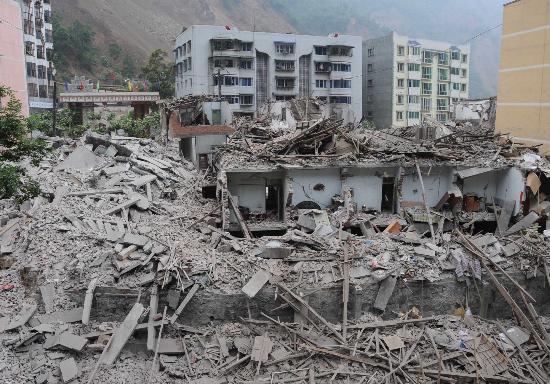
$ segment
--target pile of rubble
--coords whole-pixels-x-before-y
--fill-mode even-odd
[[[204,198],[202,187],[217,182],[221,176],[198,172],[180,156],[176,143],[159,144],[151,140],[89,133],[79,141],[51,140],[55,150],[37,166],[23,163],[29,174],[40,183],[43,195],[18,207],[10,202],[1,202],[0,210],[0,374],[8,382],[65,383],[77,380],[90,383],[105,382],[273,383],[478,382],[547,383],[549,373],[550,323],[534,309],[540,298],[517,282],[518,276],[537,277],[542,269],[548,282],[547,237],[537,227],[547,213],[538,211],[514,218],[504,202],[476,215],[454,211],[456,196],[449,194],[437,207],[405,208],[401,215],[373,213],[352,206],[349,195],[335,197],[333,208],[288,207],[283,234],[257,237],[249,227],[254,222],[226,190],[230,207],[218,199]],[[506,164],[519,149],[497,134],[454,131],[435,123],[418,130],[368,132],[334,119],[321,119],[300,130],[274,129],[268,119],[256,123],[240,119],[230,140],[218,153],[217,170],[248,164],[318,163],[381,161],[414,162],[422,158]],[[432,283],[451,277],[476,290],[480,300],[483,287],[491,284],[520,324],[491,322],[472,315],[468,298],[451,311],[432,316],[417,301],[402,303],[399,313],[390,303],[397,287],[410,290],[414,283]],[[496,233],[473,231],[482,214],[499,223]],[[225,208],[231,210],[241,230],[231,233],[223,227]],[[543,159],[532,154],[524,160],[539,169],[547,166]],[[360,290],[375,286],[372,306],[366,304]],[[355,317],[348,319],[353,300]],[[366,307],[377,314],[364,314]]]

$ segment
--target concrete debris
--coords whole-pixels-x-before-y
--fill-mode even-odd
[[[300,118],[293,128],[264,115],[257,119],[237,119],[230,138],[208,149],[206,170],[198,170],[181,156],[192,143],[169,141],[163,144],[151,140],[114,135],[87,134],[84,146],[66,138],[56,141],[56,149],[38,165],[21,164],[40,184],[44,195],[20,206],[0,200],[0,263],[2,276],[0,314],[2,376],[11,378],[25,371],[26,381],[139,382],[253,383],[282,382],[455,382],[468,381],[548,383],[549,323],[545,288],[550,282],[547,229],[549,209],[548,160],[488,129],[479,129],[467,122],[439,123],[428,118],[421,126],[372,131],[320,114],[312,119]],[[175,111],[185,107],[200,122],[204,111],[196,105],[203,99],[186,98],[164,106]],[[295,116],[309,116],[310,101],[289,103]],[[484,318],[504,318],[503,329]]]

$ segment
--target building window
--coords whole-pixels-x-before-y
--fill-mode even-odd
[[[408,118],[411,119],[419,119],[420,117],[420,113],[418,112],[409,111],[408,114]]]
[[[461,92],[466,92],[467,90],[467,84],[463,84],[465,83],[461,84]]]
[[[405,83],[404,80],[405,79],[397,79],[397,87],[399,88],[403,88]]]
[[[235,49],[235,44],[234,40],[230,40],[228,39],[226,40],[213,40],[212,43],[213,50],[218,51],[228,50],[232,50]]]
[[[425,95],[431,95],[432,91],[432,84],[430,83],[422,83],[422,94]]]
[[[243,105],[253,105],[253,95],[240,95],[240,104]]]
[[[451,67],[450,71],[451,75],[460,75],[460,69],[455,67]]]
[[[25,19],[24,20],[24,33],[28,35],[34,35],[34,25],[31,20]]]
[[[461,77],[466,78],[467,76],[467,69],[462,69],[461,72]]]
[[[420,80],[409,79],[408,82],[408,87],[411,88],[419,88],[420,86]]]
[[[251,87],[252,85],[252,78],[248,77],[244,77],[240,78],[240,85],[244,87]]]
[[[45,32],[45,41],[49,43],[53,43],[53,31],[49,29],[46,29]]]
[[[438,95],[443,96],[447,96],[448,94],[448,88],[447,84],[443,83],[439,83],[438,86]]]
[[[439,81],[448,81],[449,79],[449,70],[444,68],[439,68],[438,71],[438,75]]]
[[[44,47],[40,45],[41,46],[37,46],[37,52],[36,57],[40,59],[44,59],[45,57],[44,51]]]
[[[445,52],[440,52],[439,55],[439,64],[442,65],[448,65],[448,54]]]
[[[367,103],[372,103],[373,101],[372,95],[367,95],[366,99]]]
[[[373,111],[368,111],[367,113],[367,117],[369,118],[373,118]]]
[[[420,56],[421,50],[419,46],[410,46],[409,49],[410,54],[414,56]]]
[[[351,57],[352,55],[352,48],[348,47],[340,46],[330,46],[328,50],[328,55],[333,56],[344,56]]]
[[[410,95],[409,94],[408,99],[409,104],[418,104],[419,102],[419,96],[415,95]]]
[[[419,72],[420,70],[420,64],[410,63],[409,62],[408,67],[409,72]]]
[[[191,41],[190,39],[187,43],[187,50],[190,55],[191,52]]]
[[[240,70],[241,69],[252,69],[253,67],[253,60],[249,59],[250,60],[245,60],[241,59],[239,63]]]
[[[447,122],[447,114],[443,113],[439,113],[435,115],[438,122],[442,122],[443,123]]]
[[[331,96],[330,99],[330,104],[351,104],[351,97],[349,96]]]
[[[396,111],[396,120],[398,121],[402,121],[403,119],[403,112],[401,111]]]
[[[280,71],[294,71],[295,69],[295,62],[291,60],[276,60],[275,63],[275,70]]]
[[[316,80],[316,88],[329,88],[329,81],[327,80]]]
[[[25,42],[25,54],[27,55],[34,56],[34,43],[30,42],[26,41],[28,42]]]
[[[397,95],[397,104],[401,105],[404,104],[404,95]]]
[[[374,84],[372,79],[368,79],[367,82],[367,86],[369,87],[373,87],[374,85]]]
[[[316,55],[325,56],[327,55],[327,47],[325,46],[315,46],[314,49],[315,49],[315,53]]]
[[[447,111],[448,109],[448,100],[446,99],[437,99],[437,110],[440,111]]]
[[[398,46],[397,47],[397,55],[400,56],[404,56],[405,54],[405,47],[400,45]]]
[[[38,78],[41,79],[46,79],[47,73],[46,67],[42,65],[38,65]]]
[[[459,91],[460,91],[460,83],[452,83],[452,90]]]
[[[192,59],[190,56],[187,60],[187,68],[190,72],[192,69]]]
[[[38,88],[37,84],[32,83],[28,83],[28,93],[29,97],[38,97]]]
[[[368,48],[367,53],[368,53],[368,57],[370,57],[374,56],[374,48]]]
[[[48,97],[47,86],[45,85],[39,85],[39,97],[42,98],[46,98]]]
[[[451,54],[451,59],[455,61],[461,60],[460,59],[460,52],[458,51],[452,51]]]
[[[245,42],[241,43],[241,49],[242,51],[251,52],[252,50],[253,43],[251,42]]]
[[[240,97],[237,95],[227,95],[223,96],[224,101],[225,100],[230,104],[239,104]]]
[[[331,64],[327,62],[315,62],[315,71],[318,72],[323,73],[327,73],[331,71]]]
[[[432,77],[432,68],[430,67],[422,67],[422,79],[425,79],[430,80]]]
[[[295,45],[292,43],[275,43],[276,48],[276,52],[280,54],[293,54],[294,52]]]
[[[404,72],[405,68],[405,64],[403,63],[397,63],[397,72]]]
[[[433,53],[430,51],[423,51],[423,62],[426,63],[431,64],[433,61],[433,57],[432,59]]]
[[[214,67],[217,68],[233,68],[234,66],[234,61],[231,59],[215,59],[214,62]]]
[[[351,72],[351,64],[339,63],[332,63],[331,66],[332,71],[345,72]]]
[[[430,98],[422,98],[421,107],[422,111],[431,111],[432,105],[432,99]]]
[[[36,69],[36,64],[34,63],[27,62],[26,64],[27,76],[30,77],[35,77],[37,76]]]
[[[337,80],[331,80],[331,88],[339,89],[342,88],[351,88],[351,80],[348,80],[341,79]]]
[[[373,70],[373,64],[367,64],[367,72],[372,72]]]
[[[296,81],[292,78],[276,78],[276,85],[277,89],[290,89],[294,88],[295,82]]]
[[[468,61],[468,56],[467,54],[463,54],[462,53],[461,58],[462,63],[467,63]]]

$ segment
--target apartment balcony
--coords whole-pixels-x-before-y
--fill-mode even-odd
[[[421,80],[422,77],[421,72],[417,71],[409,71],[408,74],[408,79],[415,80]]]
[[[419,55],[408,55],[408,62],[411,63],[419,64],[422,63],[422,57]]]
[[[350,88],[330,88],[329,90],[329,94],[332,96],[351,96],[352,92],[352,89]]]
[[[419,104],[408,104],[408,106],[407,110],[413,112],[420,112],[421,108],[421,105]]]
[[[252,51],[230,50],[212,50],[210,56],[208,57],[212,59],[217,58],[254,58],[255,56],[254,52]]]
[[[344,57],[352,57],[353,55],[353,46],[341,45],[329,45],[327,48],[327,53],[329,60],[329,61],[336,60],[340,60]]]
[[[408,95],[416,96],[420,96],[421,92],[419,91],[421,91],[420,87],[409,87],[408,90]]]

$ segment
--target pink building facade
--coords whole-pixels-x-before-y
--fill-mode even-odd
[[[29,102],[27,89],[25,53],[21,9],[20,4],[14,0],[0,0],[0,84],[8,87],[14,90],[16,97],[22,102],[22,112],[24,116],[29,116]],[[7,100],[1,100],[2,106]]]

